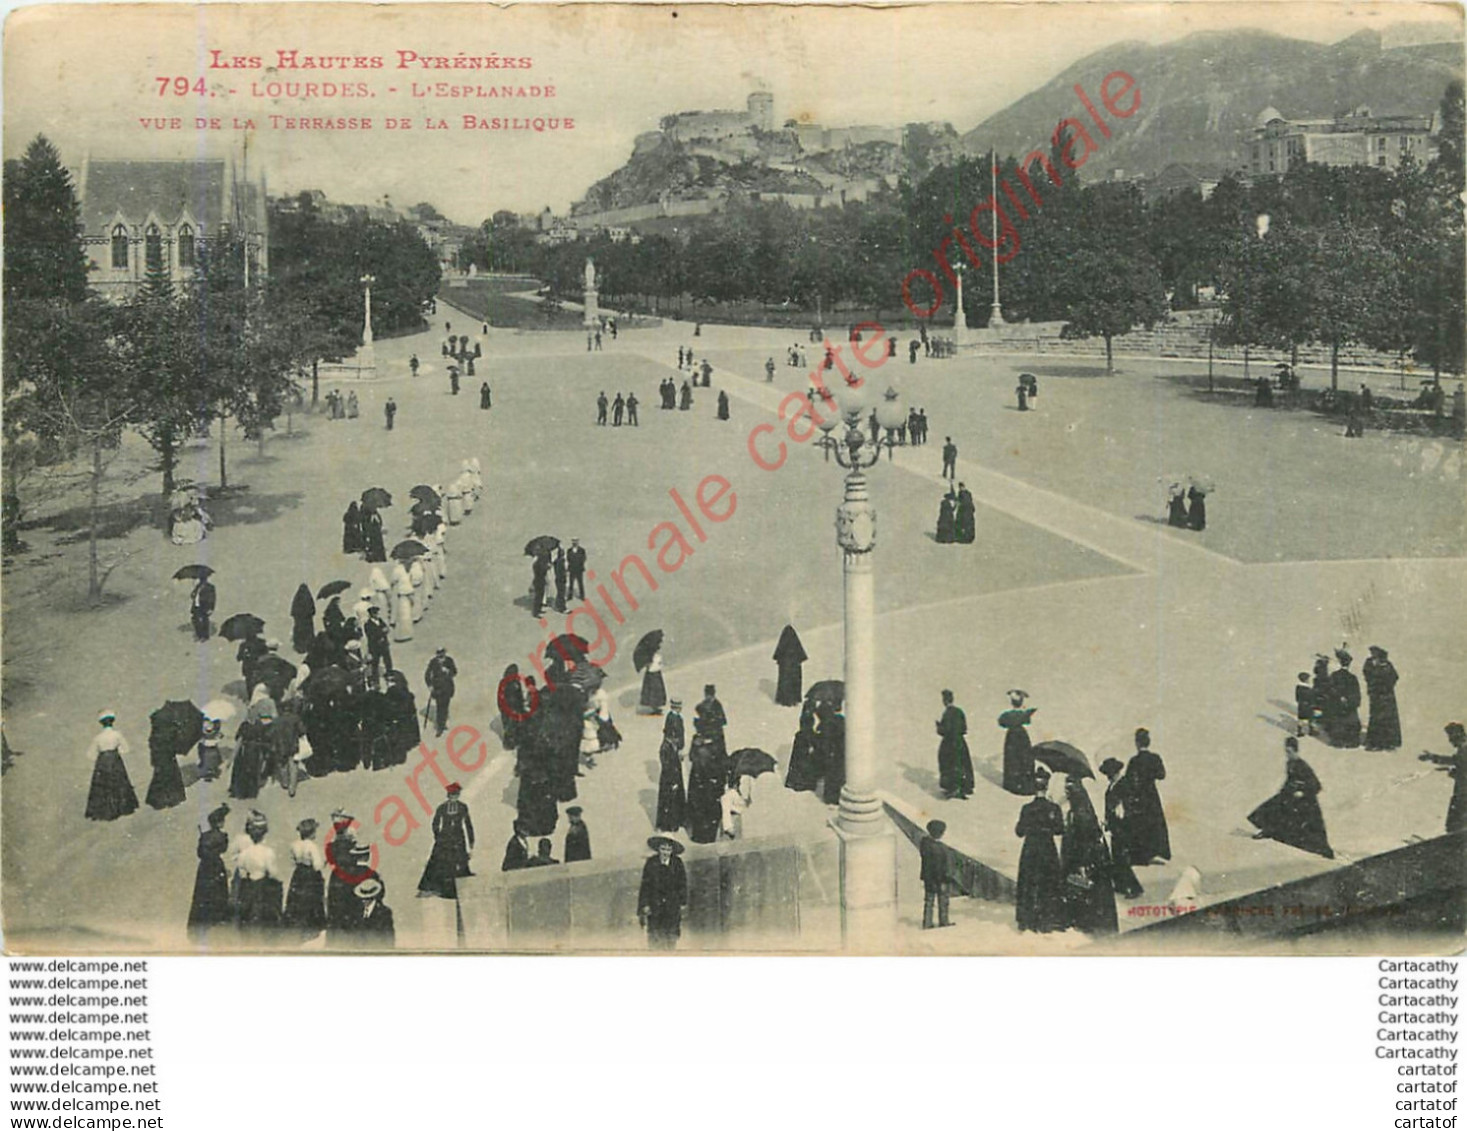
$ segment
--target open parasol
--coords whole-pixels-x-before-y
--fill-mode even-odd
[[[820,702],[831,703],[838,707],[843,703],[844,695],[844,680],[824,680],[812,685],[806,695],[806,702]]]
[[[1056,772],[1081,777],[1095,777],[1094,773],[1089,764],[1087,756],[1076,747],[1063,741],[1052,740],[1037,744],[1032,749],[1033,758]]]
[[[379,487],[372,487],[364,491],[361,496],[362,504],[374,509],[392,506],[392,495],[386,490]]]
[[[434,508],[441,506],[442,500],[438,493],[431,486],[419,484],[411,489],[410,496],[429,507]]]
[[[658,629],[647,633],[640,639],[635,648],[633,657],[635,670],[639,672],[649,665],[656,653],[661,649],[664,638],[664,630]]]
[[[317,600],[325,600],[344,592],[352,587],[352,583],[345,580],[335,580],[321,587],[316,594]]]
[[[430,550],[422,543],[412,539],[407,539],[394,546],[390,555],[394,560],[406,562],[428,554]]]
[[[215,572],[213,568],[200,564],[182,566],[173,576],[173,580],[205,580]]]
[[[268,686],[276,684],[287,685],[297,674],[297,667],[278,655],[267,655],[257,662],[255,672],[257,679]]]
[[[264,629],[265,622],[257,616],[247,613],[237,613],[225,620],[220,627],[220,636],[232,642],[237,642],[260,634]]]
[[[203,732],[203,713],[190,701],[166,701],[161,707],[154,711],[150,717],[152,726],[152,739],[149,743],[175,757],[186,752],[198,742]]]
[[[225,722],[234,717],[238,709],[234,703],[226,699],[214,699],[205,704],[201,711],[205,718]]]
[[[742,748],[731,755],[733,769],[732,776],[736,780],[738,776],[747,775],[753,777],[776,770],[778,763],[771,755],[757,748]]]
[[[524,555],[535,557],[554,552],[560,545],[559,539],[550,535],[541,535],[529,540],[524,549]]]

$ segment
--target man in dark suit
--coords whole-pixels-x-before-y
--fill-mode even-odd
[[[456,664],[448,654],[446,648],[439,647],[425,669],[424,679],[432,699],[436,735],[441,736],[445,731],[449,716],[450,704],[455,692]]]
[[[919,844],[921,863],[920,877],[924,890],[923,929],[931,929],[935,926],[933,920],[934,902],[938,912],[938,928],[951,926],[949,915],[950,858],[947,850],[940,842],[946,830],[946,824],[940,820],[931,820],[926,826],[927,834]]]
[[[191,619],[196,639],[202,642],[209,640],[210,630],[210,617],[216,606],[217,594],[215,586],[206,578],[201,578],[195,587],[192,596]]]
[[[586,566],[586,551],[574,537],[566,554],[566,567],[568,575],[568,595],[585,601],[584,575]]]
[[[527,839],[522,822],[517,818],[513,824],[513,833],[506,845],[501,871],[517,870],[528,866],[530,858]]]

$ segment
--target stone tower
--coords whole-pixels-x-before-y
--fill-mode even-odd
[[[765,131],[771,131],[775,128],[774,121],[774,101],[772,93],[766,92],[755,92],[748,95],[747,106],[751,125]]]

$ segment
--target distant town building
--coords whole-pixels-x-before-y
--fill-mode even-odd
[[[1440,123],[1436,114],[1373,116],[1368,106],[1361,106],[1346,114],[1327,119],[1289,120],[1271,106],[1258,114],[1248,147],[1247,168],[1252,175],[1280,175],[1302,161],[1338,166],[1362,165],[1395,170],[1408,158],[1423,166],[1435,156]]]
[[[1228,172],[1221,166],[1198,162],[1169,164],[1155,175],[1144,179],[1142,185],[1147,200],[1151,201],[1189,191],[1198,191],[1202,200],[1207,201]]]
[[[258,170],[247,180],[232,160],[112,161],[87,158],[78,179],[84,249],[89,261],[89,283],[103,296],[120,301],[135,293],[152,269],[163,269],[175,285],[191,279],[208,247],[227,233],[243,238],[251,276],[263,279],[268,267],[268,227],[265,176]]]

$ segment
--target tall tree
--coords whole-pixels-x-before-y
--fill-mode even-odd
[[[5,243],[4,297],[7,303],[19,298],[81,302],[87,295],[87,260],[82,248],[80,209],[69,172],[62,165],[58,151],[44,135],[38,135],[28,146],[22,159],[5,162],[3,191]]]

